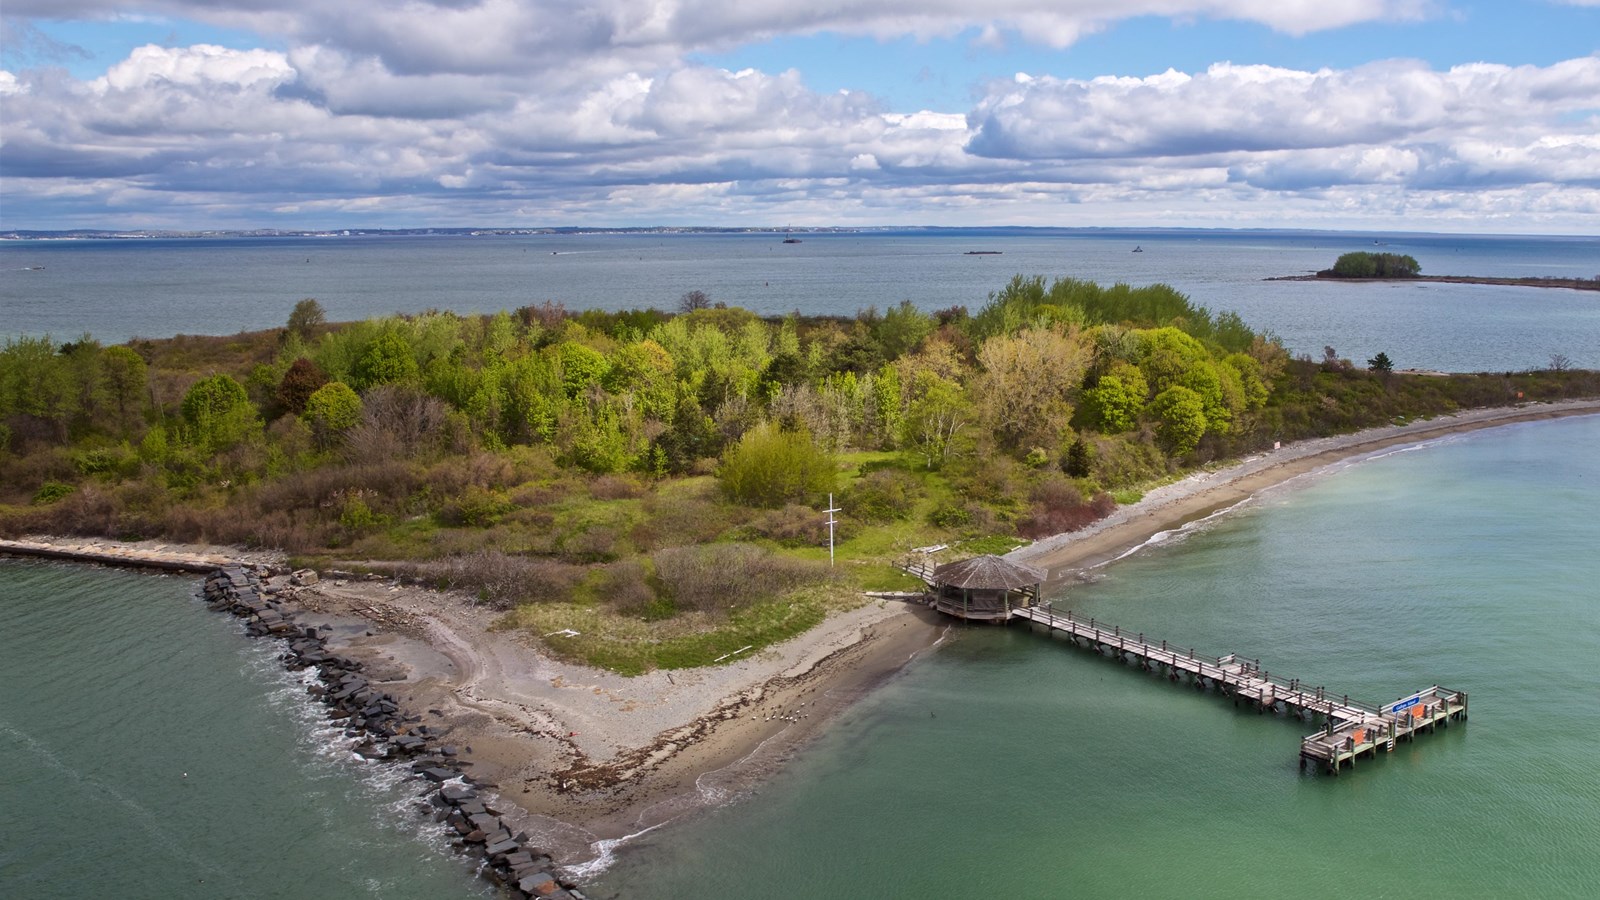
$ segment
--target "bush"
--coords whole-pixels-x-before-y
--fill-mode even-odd
[[[603,475],[589,484],[590,495],[598,500],[637,499],[645,494],[645,487],[635,478],[613,475]]]
[[[764,424],[746,433],[727,454],[717,472],[722,489],[732,500],[754,506],[777,507],[789,502],[813,499],[833,489],[836,477],[835,457],[817,446],[806,432],[784,431]]]
[[[505,514],[515,507],[503,493],[471,484],[458,496],[444,503],[437,514],[437,518],[441,524],[452,526],[486,527],[494,524]]]
[[[319,446],[326,448],[337,445],[348,431],[356,426],[361,420],[363,406],[360,397],[347,385],[341,382],[330,382],[310,392],[301,407],[301,411]]]
[[[594,577],[594,591],[619,614],[639,617],[652,621],[671,617],[676,610],[671,602],[658,596],[651,584],[651,574],[646,560],[629,559],[604,567]]]
[[[587,572],[584,568],[552,560],[511,555],[498,550],[486,549],[471,553],[452,556],[441,560],[400,567],[403,573],[426,579],[445,589],[461,590],[472,595],[482,602],[500,609],[510,609],[523,602],[567,602]]]
[[[1115,502],[1110,495],[1103,492],[1095,496],[1092,501],[1086,501],[1076,486],[1060,477],[1044,479],[1035,487],[1030,497],[1031,503],[1029,512],[1018,523],[1018,534],[1029,539],[1037,539],[1080,529],[1107,515],[1115,509]]]
[[[765,512],[749,523],[748,528],[750,532],[786,547],[817,547],[826,545],[828,538],[827,516],[819,510],[796,504],[791,504],[779,509]],[[846,540],[855,530],[853,517],[839,519],[835,529],[835,541]]]
[[[904,472],[891,469],[884,469],[871,472],[854,483],[844,495],[840,502],[848,517],[870,523],[885,523],[907,519],[915,505],[924,495],[923,485],[919,480]]]
[[[829,577],[829,568],[820,564],[790,559],[748,544],[714,544],[665,549],[653,554],[657,578],[665,594],[679,611],[690,610],[711,613],[726,613],[762,599],[773,597]]]
[[[58,482],[45,482],[33,496],[32,503],[37,506],[45,506],[54,504],[76,491],[76,487],[72,485]]]

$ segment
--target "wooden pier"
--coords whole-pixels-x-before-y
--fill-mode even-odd
[[[1321,717],[1325,728],[1302,739],[1300,753],[1301,769],[1309,763],[1337,775],[1345,765],[1354,766],[1358,758],[1396,749],[1397,742],[1413,740],[1417,734],[1467,718],[1468,694],[1434,685],[1387,704],[1374,705],[1301,683],[1298,679],[1282,679],[1261,670],[1259,661],[1233,656],[1213,657],[1161,641],[1158,645],[1141,634],[1126,633],[1120,628],[1039,605],[1011,610],[1009,618],[1029,621],[1103,654],[1136,663],[1148,671],[1163,671],[1174,681],[1187,677],[1200,687],[1209,684],[1238,702],[1249,702],[1263,712],[1279,710],[1315,721]]]

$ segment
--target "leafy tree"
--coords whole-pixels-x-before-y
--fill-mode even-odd
[[[186,393],[180,405],[180,411],[190,443],[208,452],[214,452],[239,442],[257,422],[255,408],[250,402],[244,386],[228,374],[217,374],[196,382]]]
[[[1137,366],[1123,363],[1115,366],[1109,374],[1101,376],[1095,387],[1083,391],[1083,405],[1088,423],[1106,434],[1115,434],[1131,430],[1136,424],[1145,406],[1148,388],[1145,378]]]
[[[937,468],[955,455],[959,447],[959,440],[973,419],[972,411],[958,383],[929,370],[917,372],[910,403],[901,422],[900,439],[903,446],[922,456],[927,468]]]
[[[572,341],[564,341],[557,349],[564,393],[569,399],[579,397],[590,384],[599,385],[611,366],[604,355],[591,347]]]
[[[764,423],[747,432],[725,456],[717,474],[722,489],[732,500],[754,506],[778,507],[790,502],[813,501],[834,487],[837,465],[834,456],[819,448],[805,432],[784,431]]]
[[[1393,363],[1386,353],[1381,351],[1375,356],[1367,360],[1367,365],[1370,371],[1383,375],[1388,375],[1392,373],[1393,369]]]
[[[1070,394],[1081,382],[1093,355],[1075,327],[1024,328],[1013,336],[1001,335],[986,340],[979,350],[978,360],[983,370],[974,382],[973,394],[982,421],[1007,447],[1054,445],[1071,416]]]
[[[361,421],[363,409],[361,398],[347,385],[341,382],[329,382],[316,389],[308,396],[304,405],[302,417],[310,427],[319,446],[326,448],[335,446],[346,433]]]
[[[125,430],[136,421],[143,410],[147,386],[148,368],[144,359],[136,352],[125,346],[113,346],[102,351],[101,377],[110,403],[116,411],[118,424]]]
[[[278,406],[286,412],[299,415],[305,412],[308,399],[317,390],[329,382],[329,378],[316,363],[305,357],[299,357],[290,365],[277,386],[275,397]]]
[[[364,391],[372,387],[385,384],[414,382],[420,377],[420,370],[409,344],[400,334],[393,330],[386,330],[371,343],[357,360],[351,373],[351,385],[358,390]]]
[[[896,306],[890,308],[876,325],[875,336],[886,357],[891,360],[913,351],[933,332],[935,326],[933,320],[914,306],[909,299]]]
[[[1180,385],[1173,385],[1157,395],[1151,403],[1150,410],[1158,419],[1158,435],[1174,454],[1181,455],[1194,449],[1207,430],[1207,422],[1202,397],[1191,389]]]
[[[1063,461],[1062,470],[1069,476],[1076,478],[1088,477],[1092,470],[1092,459],[1091,450],[1081,436],[1075,438],[1069,446],[1067,453]]]
[[[298,302],[289,315],[286,326],[287,334],[295,337],[304,342],[310,342],[317,331],[326,324],[326,313],[320,302],[312,298],[306,298]]]
[[[80,395],[67,359],[58,353],[57,345],[49,337],[21,337],[7,338],[0,350],[0,418],[25,417],[45,425],[58,441],[65,442],[68,437],[68,425],[80,409]],[[14,423],[14,436],[22,433],[23,423]]]

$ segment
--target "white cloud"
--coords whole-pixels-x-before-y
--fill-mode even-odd
[[[97,79],[77,82],[58,68],[0,70],[5,122],[0,148],[8,226],[30,215],[83,216],[71,224],[103,225],[108,215],[261,217],[386,216],[445,224],[653,221],[922,221],[1060,224],[1068,208],[1118,221],[1227,224],[1230,216],[1260,215],[1264,199],[1310,223],[1324,216],[1422,215],[1456,222],[1449,207],[1512,215],[1523,190],[1529,219],[1575,221],[1593,213],[1600,169],[1600,56],[1542,67],[1478,64],[1440,71],[1405,60],[1317,71],[1220,63],[1200,72],[1076,80],[1026,73],[988,85],[969,112],[891,110],[863,91],[812,92],[800,72],[731,71],[687,62],[686,53],[780,33],[943,34],[988,27],[995,39],[1063,44],[1117,19],[1139,14],[1244,18],[1290,33],[1425,14],[1423,0],[988,0],[823,0],[811,4],[717,0],[591,0],[578,8],[551,0],[378,0],[379,11],[356,16],[324,0],[123,3],[106,0],[8,0],[7,14],[87,15],[152,10],[282,35],[286,50],[140,47]]]
[[[828,32],[845,35],[947,37],[975,28],[990,45],[1012,39],[1063,48],[1114,22],[1142,16],[1205,17],[1256,22],[1294,36],[1363,22],[1417,19],[1431,11],[1436,0],[973,0],[584,0],[373,0],[354,13],[348,5],[312,0],[8,0],[7,17],[100,18],[153,12],[281,37],[300,45],[325,45],[357,57],[374,57],[394,72],[404,74],[555,71],[573,62],[640,68],[667,64],[691,51],[725,48],[778,35]]]

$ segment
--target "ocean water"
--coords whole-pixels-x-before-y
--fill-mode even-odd
[[[1364,461],[1266,495],[1194,533],[1116,564],[1096,583],[1063,590],[1055,604],[1211,653],[1257,656],[1266,670],[1381,703],[1436,683],[1470,692],[1472,718],[1332,777],[1298,771],[1298,740],[1315,727],[1294,718],[1264,715],[1021,628],[970,627],[857,706],[753,798],[637,838],[593,887],[600,896],[671,898],[931,897],[1290,897],[1322,892],[1378,897],[1593,898],[1600,883],[1600,703],[1600,515],[1600,416],[1487,430]]]
[[[298,299],[316,297],[335,321],[434,309],[484,313],[556,300],[571,309],[673,308],[684,292],[704,289],[713,299],[774,316],[792,312],[847,315],[908,300],[927,311],[962,305],[974,310],[1016,274],[1142,284],[1167,282],[1215,312],[1237,311],[1251,326],[1276,333],[1292,351],[1320,357],[1325,345],[1358,362],[1383,351],[1400,367],[1486,372],[1544,367],[1557,352],[1579,366],[1600,367],[1600,292],[1439,284],[1336,284],[1263,281],[1328,267],[1343,251],[1374,250],[1412,254],[1429,274],[1588,277],[1600,276],[1600,238],[1398,235],[1298,232],[1118,232],[991,230],[804,235],[802,244],[782,244],[777,235],[645,234],[181,239],[0,242],[0,335],[47,333],[66,341],[88,331],[104,342],[179,334],[219,334],[281,326]],[[999,251],[999,255],[965,255],[968,250]]]
[[[0,895],[18,900],[104,896],[140,898],[239,898],[412,900],[492,896],[464,861],[453,856],[437,826],[425,825],[413,810],[419,788],[390,769],[355,760],[307,697],[298,675],[285,672],[273,657],[273,642],[247,640],[236,618],[208,611],[194,595],[198,579],[0,558],[0,810]]]
[[[1334,779],[1300,776],[1295,763],[1302,722],[1258,715],[1016,629],[970,629],[860,704],[752,798],[626,843],[592,895],[649,898],[1008,896],[1285,896],[1320,890],[1396,895],[1590,897],[1600,880],[1599,684],[1600,520],[1600,418],[1500,428],[1358,464],[1299,489],[1274,493],[1182,540],[1126,560],[1057,603],[1213,653],[1259,656],[1267,669],[1380,701],[1435,683],[1472,691],[1474,719]],[[436,308],[486,312],[555,299],[575,308],[669,307],[690,288],[762,312],[851,313],[908,299],[927,309],[978,304],[1015,273],[1173,284],[1213,310],[1231,310],[1313,356],[1327,343],[1357,361],[1384,350],[1399,366],[1474,371],[1542,367],[1552,352],[1600,368],[1600,294],[1544,289],[1262,282],[1268,276],[1316,270],[1346,250],[1371,249],[1374,235],[1239,233],[981,233],[810,236],[790,246],[771,236],[644,235],[0,243],[0,334],[95,335],[106,341],[181,333],[221,334],[280,325],[298,298],[318,296],[335,320]],[[345,754],[269,649],[192,599],[193,580],[0,559],[0,805],[0,896],[303,897],[460,897],[485,890],[409,810],[412,788]],[[1416,255],[1428,272],[1491,275],[1600,275],[1600,240],[1390,236],[1384,249]]]

